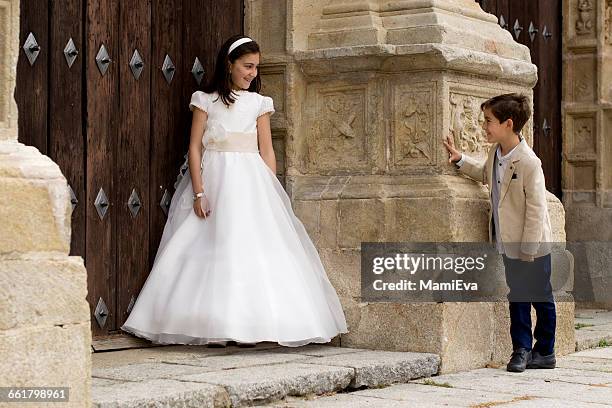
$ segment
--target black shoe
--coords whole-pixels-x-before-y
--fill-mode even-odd
[[[511,358],[507,366],[507,371],[514,372],[523,372],[525,369],[530,359],[531,352],[523,348],[519,348],[514,350],[512,354]]]
[[[548,355],[542,356],[538,351],[533,351],[531,358],[527,365],[527,369],[551,369],[555,368],[556,364],[556,360],[554,352]]]

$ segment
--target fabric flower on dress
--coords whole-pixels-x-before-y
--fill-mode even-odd
[[[226,140],[228,136],[226,131],[222,124],[218,121],[214,120],[208,120],[206,129],[203,136],[202,145],[206,146],[210,143],[220,142]]]

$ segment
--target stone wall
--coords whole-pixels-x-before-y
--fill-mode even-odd
[[[273,133],[281,135],[286,173],[286,185],[295,209],[318,248],[327,271],[341,299],[351,331],[340,339],[343,346],[433,352],[442,356],[442,371],[452,371],[506,360],[511,350],[508,328],[507,305],[486,303],[462,303],[421,304],[361,302],[360,294],[360,242],[365,241],[481,241],[487,238],[487,195],[484,188],[458,175],[454,166],[449,165],[441,140],[447,134],[453,135],[457,144],[474,156],[484,158],[489,147],[484,140],[480,102],[496,94],[520,91],[530,96],[538,75],[526,47],[516,43],[509,33],[499,27],[495,18],[483,12],[473,0],[350,1],[346,0],[293,1],[279,2],[271,0],[247,1],[247,33],[256,37],[263,29],[272,31],[260,40],[263,51],[262,80],[277,104],[281,101],[282,113],[273,124]],[[573,350],[573,301],[559,303],[560,317],[558,351],[561,355]],[[565,241],[563,206],[555,197],[549,194],[549,205],[557,241]],[[532,144],[531,122],[525,135]]]
[[[17,142],[17,108],[13,97],[19,44],[19,0],[0,1],[0,57],[3,62],[0,67],[0,387],[69,387],[69,402],[61,406],[82,407],[91,405],[91,337],[86,272],[81,257],[69,257],[71,204],[66,181],[58,166],[36,149]]]
[[[563,0],[564,31],[563,48],[564,71],[563,88],[563,199],[566,210],[567,241],[587,242],[576,247],[580,255],[576,264],[576,282],[577,300],[585,306],[595,306],[612,308],[612,183],[612,0]]]

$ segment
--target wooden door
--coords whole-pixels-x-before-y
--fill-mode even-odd
[[[561,199],[561,147],[562,139],[561,116],[562,81],[562,15],[561,0],[478,0],[483,10],[497,16],[503,28],[509,30],[517,42],[525,45],[530,49],[532,61],[538,68],[539,79],[534,91],[534,150],[541,159],[546,181],[547,189]]]
[[[71,254],[84,257],[88,273],[88,294],[94,336],[113,334],[122,325],[150,270],[164,226],[175,180],[187,149],[191,119],[188,103],[191,93],[202,86],[213,69],[217,49],[225,38],[243,31],[243,0],[149,0],[134,2],[115,0],[66,0],[62,2],[31,0],[21,0],[20,42],[30,51],[22,50],[18,62],[16,98],[19,110],[19,137],[21,142],[36,147],[59,164],[74,194],[73,201]],[[196,58],[202,66],[203,75],[198,81]]]

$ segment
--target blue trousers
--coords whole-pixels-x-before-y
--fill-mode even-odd
[[[556,311],[550,279],[551,275],[551,254],[537,258],[532,262],[521,261],[520,259],[513,259],[503,256],[505,271],[506,282],[510,290],[508,295],[511,327],[510,332],[514,350],[521,348],[537,351],[542,355],[548,355],[554,351],[556,323]],[[537,319],[535,329],[532,336],[531,309],[532,305],[536,311]],[[534,336],[536,341],[532,349]]]

